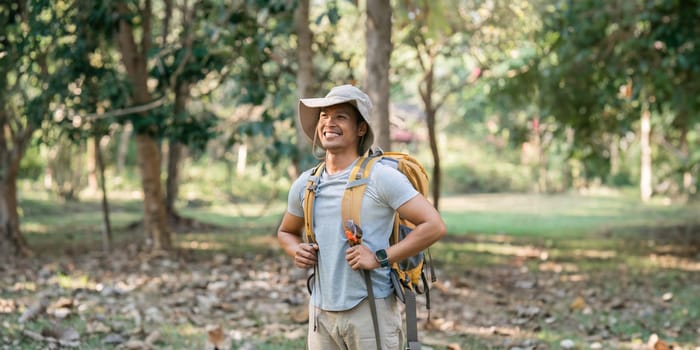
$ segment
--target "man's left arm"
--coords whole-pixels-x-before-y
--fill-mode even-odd
[[[406,259],[429,247],[443,237],[446,233],[446,227],[439,213],[425,197],[420,194],[418,194],[399,207],[397,210],[400,216],[416,224],[415,229],[405,238],[396,244],[386,249],[389,261],[389,264]],[[346,252],[346,259],[353,269],[374,269],[380,266],[375,257],[375,253],[364,245],[349,248]]]

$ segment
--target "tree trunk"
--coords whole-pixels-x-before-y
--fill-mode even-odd
[[[296,75],[297,91],[297,98],[303,98],[312,97],[313,91],[313,53],[312,48],[313,38],[313,34],[309,26],[309,0],[300,0],[295,11],[295,29],[297,36],[297,54],[298,70]],[[303,162],[304,156],[310,152],[310,148],[308,144],[307,138],[299,122],[296,123],[297,146],[297,154],[293,160],[291,177],[296,178],[306,166]]]
[[[423,101],[426,114],[426,121],[431,152],[433,159],[432,184],[433,206],[439,210],[439,203],[441,188],[441,171],[440,158],[436,132],[436,120],[437,108],[435,108],[432,97],[433,93],[434,79],[434,60],[431,60],[425,73],[422,83],[422,89],[419,87],[421,97]]]
[[[167,174],[166,187],[166,213],[169,218],[178,222],[180,217],[175,208],[175,203],[179,195],[180,163],[182,156],[184,146],[177,140],[170,140],[168,150]],[[173,113],[177,116],[186,113],[186,108],[190,91],[189,90],[189,84],[178,82],[175,87],[175,100]]]
[[[19,217],[17,208],[16,189],[16,179],[9,178],[3,178],[0,182],[0,255],[4,256],[27,255],[31,254],[29,250],[26,241],[21,233],[19,225]]]
[[[183,146],[180,142],[173,140],[169,140],[167,170],[168,171],[166,183],[166,211],[169,218],[180,217],[175,208],[175,203],[178,197],[179,193],[180,163],[180,159],[182,155],[182,150]]]
[[[569,162],[564,162],[564,163],[561,169],[562,175],[562,189],[565,190],[571,188],[574,184],[574,177],[572,171],[572,167]],[[566,149],[569,150],[573,149],[575,140],[575,130],[570,127],[566,127],[565,133],[566,137]]]
[[[140,158],[139,165],[142,178],[142,186],[144,194],[144,226],[147,237],[152,240],[153,249],[158,250],[169,250],[171,246],[170,234],[167,229],[166,220],[166,214],[160,179],[160,156],[157,143],[149,135],[143,134],[136,135],[137,150]]]
[[[104,162],[102,156],[102,152],[100,148],[100,141],[101,137],[96,135],[93,140],[94,140],[95,157],[97,168],[99,174],[102,196],[102,211],[103,215],[102,236],[103,250],[107,252],[111,251],[112,245],[112,236],[110,218],[109,211],[110,213],[104,170]]]
[[[369,96],[374,106],[372,110],[372,125],[375,135],[375,144],[385,150],[391,150],[389,107],[389,97],[390,87],[389,78],[390,58],[392,50],[391,35],[392,24],[391,20],[392,12],[390,0],[367,1],[366,40],[366,88]]]
[[[535,176],[537,180],[537,193],[545,193],[547,190],[546,168],[544,162],[544,154],[540,129],[539,122],[539,118],[536,118],[533,122],[533,143],[536,155],[536,166]]]
[[[97,141],[95,142],[87,142],[86,162],[87,178],[88,185],[87,190],[90,195],[96,194],[98,191],[97,169],[96,154]]]
[[[430,147],[433,158],[432,185],[433,204],[436,209],[439,209],[439,204],[441,188],[441,165],[436,133],[436,110],[431,108],[426,108],[426,116],[428,131]]]
[[[679,149],[681,161],[684,168],[681,181],[681,187],[685,195],[690,195],[695,191],[692,171],[691,173],[690,159],[691,157],[688,139],[688,135],[689,129],[686,121],[686,112],[683,112],[682,117],[683,121],[681,125],[677,126],[680,132],[679,139]]]
[[[651,115],[648,103],[644,94],[642,94],[643,99],[642,104],[640,134],[641,165],[640,174],[640,188],[641,200],[644,202],[648,201],[651,197],[652,193],[652,156],[650,140],[651,128]]]
[[[138,130],[136,137],[137,151],[139,158],[139,165],[144,196],[144,227],[147,238],[151,240],[152,248],[156,250],[169,250],[171,246],[171,239],[166,223],[166,214],[160,176],[161,175],[160,164],[161,158],[157,144],[151,135],[154,130]],[[127,5],[122,2],[116,4],[121,17],[119,24],[118,40],[123,63],[132,86],[132,96],[133,102],[140,105],[149,102],[151,98],[147,85],[148,74],[147,63],[147,54],[151,47],[151,0],[146,0],[145,8],[141,9],[142,20],[140,49],[137,47]],[[145,119],[147,112],[142,114]]]
[[[123,126],[122,132],[119,138],[119,143],[117,152],[116,167],[116,173],[121,174],[124,172],[129,146],[130,141],[133,130],[133,126],[130,122],[126,122]]]
[[[237,177],[238,176],[242,176],[244,175],[246,171],[247,161],[247,145],[246,143],[242,143],[238,145],[236,172]]]
[[[29,139],[34,129],[30,125],[25,129],[15,133],[15,138],[7,138],[10,134],[4,132],[9,126],[9,117],[3,107],[0,105],[0,256],[32,255],[24,236],[21,234],[18,207],[16,181],[21,161]]]
[[[619,151],[620,143],[619,136],[612,134],[610,136],[609,153],[610,151],[610,176],[617,176],[620,172],[620,158]]]

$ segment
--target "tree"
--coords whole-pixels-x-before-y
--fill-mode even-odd
[[[137,105],[145,105],[153,100],[151,92],[148,87],[149,68],[148,70],[149,53],[152,48],[152,23],[153,17],[151,0],[145,0],[143,4],[136,4],[132,6],[124,2],[116,2],[116,14],[119,18],[117,35],[122,61],[131,85],[131,94],[132,102]],[[139,119],[139,123],[136,127],[136,139],[144,201],[143,207],[144,219],[144,229],[154,250],[169,250],[172,244],[170,235],[166,223],[166,213],[160,175],[161,154],[155,139],[157,130],[149,116],[149,112],[141,112]],[[138,32],[141,41],[135,40]]]
[[[479,76],[469,75],[465,56],[479,57],[472,51],[477,50],[468,45],[471,36],[479,31],[494,10],[489,7],[493,2],[475,3],[460,2],[456,9],[441,3],[426,1],[418,1],[404,4],[399,7],[398,26],[402,33],[400,41],[413,52],[415,59],[413,71],[407,70],[404,74],[418,74],[417,93],[422,103],[426,117],[426,123],[433,162],[432,175],[432,185],[433,205],[438,209],[441,190],[441,161],[437,137],[437,114],[451,96],[473,82]],[[487,17],[475,19],[468,16],[470,10],[481,10],[486,11]]]
[[[371,118],[375,135],[375,143],[384,150],[391,150],[389,110],[390,92],[389,72],[392,47],[391,37],[392,27],[392,13],[390,0],[379,0],[377,1],[367,1],[366,18],[366,75],[365,79],[367,92],[374,105]]]
[[[20,162],[34,133],[45,119],[49,118],[48,108],[57,88],[51,75],[61,63],[69,64],[69,58],[56,59],[54,49],[60,35],[66,34],[66,29],[59,20],[67,6],[43,8],[40,4],[19,1],[13,1],[0,4],[0,27],[3,31],[0,37],[0,254],[6,256],[18,254],[32,254],[20,230],[16,183]]]
[[[55,123],[53,127],[58,129],[74,143],[87,143],[88,151],[88,164],[93,163],[93,169],[87,169],[95,173],[95,186],[99,183],[102,196],[101,202],[103,221],[102,227],[103,251],[110,251],[112,247],[112,240],[109,205],[105,173],[105,166],[101,144],[102,139],[109,134],[110,126],[116,122],[116,118],[103,115],[106,108],[119,108],[125,106],[128,93],[120,73],[116,71],[117,62],[108,52],[111,35],[110,5],[101,2],[77,1],[70,4],[71,11],[65,13],[62,19],[74,25],[77,29],[75,33],[75,45],[60,45],[57,50],[62,56],[74,58],[72,64],[65,66],[55,74],[65,88],[60,93],[60,107],[68,111],[68,117]]]
[[[156,88],[159,94],[168,97],[168,101],[153,112],[160,114],[159,136],[167,138],[167,173],[165,197],[166,214],[171,224],[179,225],[186,221],[178,213],[175,206],[179,191],[181,169],[180,163],[188,147],[195,151],[201,151],[209,140],[215,135],[213,128],[217,118],[213,113],[203,112],[197,115],[188,109],[188,105],[192,98],[192,89],[202,82],[206,83],[219,80],[226,74],[227,62],[232,55],[223,43],[230,32],[226,30],[229,19],[227,15],[245,10],[243,6],[234,6],[224,9],[216,2],[203,0],[192,4],[186,0],[181,3],[173,0],[164,1],[165,11],[161,18],[160,39],[154,47],[156,63],[149,73],[159,82]],[[209,91],[219,86],[218,81]],[[173,16],[175,9],[179,10],[176,16]]]
[[[307,98],[312,97],[314,90],[314,81],[313,52],[312,48],[313,40],[313,33],[310,28],[309,23],[309,0],[300,0],[295,11],[294,19],[295,31],[297,39],[296,56],[297,60],[296,83],[297,98]],[[300,123],[295,123],[297,142],[297,153],[294,163],[294,173],[290,177],[295,178],[301,173],[302,165],[301,160],[304,154],[308,154],[309,149],[305,134]]]
[[[509,71],[515,73],[504,79],[505,89],[526,100],[536,92],[538,105],[544,114],[576,132],[572,157],[583,158],[596,175],[600,176],[600,170],[595,170],[596,164],[610,157],[609,146],[600,141],[624,136],[628,131],[639,135],[641,154],[639,173],[641,199],[646,201],[652,193],[652,149],[660,150],[657,141],[665,141],[673,134],[679,149],[683,149],[688,127],[696,122],[687,111],[698,106],[697,100],[689,97],[698,94],[697,76],[700,67],[691,63],[698,60],[698,28],[693,23],[693,11],[698,7],[695,1],[638,1],[630,2],[583,2],[555,1],[541,8],[542,27],[536,36],[537,48],[531,58],[514,62]],[[680,173],[693,168],[693,162],[684,151],[686,159],[679,168]],[[661,115],[670,113],[673,117],[664,123]],[[606,171],[609,166],[598,167]]]
[[[355,83],[354,66],[357,54],[337,41],[346,39],[347,32],[341,33],[340,24],[355,27],[357,20],[351,11],[356,10],[356,5],[345,4],[349,15],[345,15],[344,9],[338,1],[329,1],[322,7],[310,7],[307,15],[304,1],[296,2],[297,8],[290,7],[290,3],[272,3],[263,15],[258,16],[259,27],[256,32],[250,34],[246,40],[255,42],[257,49],[249,48],[243,51],[248,54],[237,63],[239,73],[234,75],[236,81],[232,90],[240,93],[241,98],[235,99],[236,103],[257,105],[265,108],[260,119],[256,118],[238,124],[238,132],[230,142],[240,144],[254,137],[264,136],[268,141],[264,151],[263,168],[267,170],[270,165],[274,166],[291,161],[291,166],[287,167],[287,172],[292,179],[302,169],[317,161],[308,151],[306,139],[296,121],[298,97],[314,95],[314,91],[326,91],[339,83]],[[296,42],[288,40],[291,33],[296,33]]]

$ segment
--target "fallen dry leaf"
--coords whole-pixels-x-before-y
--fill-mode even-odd
[[[304,305],[300,305],[290,310],[291,318],[294,322],[302,324],[308,322],[309,318],[309,313],[308,306]]]
[[[49,307],[50,309],[69,308],[73,307],[74,305],[74,300],[71,298],[61,297],[56,301],[52,303]]]
[[[579,296],[574,299],[574,301],[569,305],[570,310],[574,311],[578,311],[582,310],[587,306],[585,301],[583,297]]]
[[[92,321],[87,324],[86,329],[87,329],[87,333],[93,334],[94,333],[107,333],[111,331],[110,327],[109,327],[102,322],[98,321]]]
[[[654,350],[671,350],[671,348],[662,340],[658,340],[654,345]]]
[[[132,339],[124,343],[119,346],[120,349],[135,350],[141,350],[150,349],[150,346],[143,341],[139,340]]]
[[[219,325],[211,325],[207,327],[208,341],[213,345],[214,349],[223,349],[224,344],[225,340],[225,335],[221,326]]]
[[[7,313],[14,313],[17,307],[15,301],[10,299],[6,299],[0,298],[0,314]]]

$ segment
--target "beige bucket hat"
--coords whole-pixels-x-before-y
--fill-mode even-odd
[[[362,117],[368,126],[368,131],[364,138],[360,146],[361,154],[366,153],[373,143],[374,139],[374,133],[371,126],[370,120],[372,105],[369,96],[355,86],[349,85],[335,86],[324,98],[314,98],[300,99],[298,105],[298,110],[299,122],[308,138],[313,142],[317,123],[321,108],[344,103],[349,103],[356,107]]]

